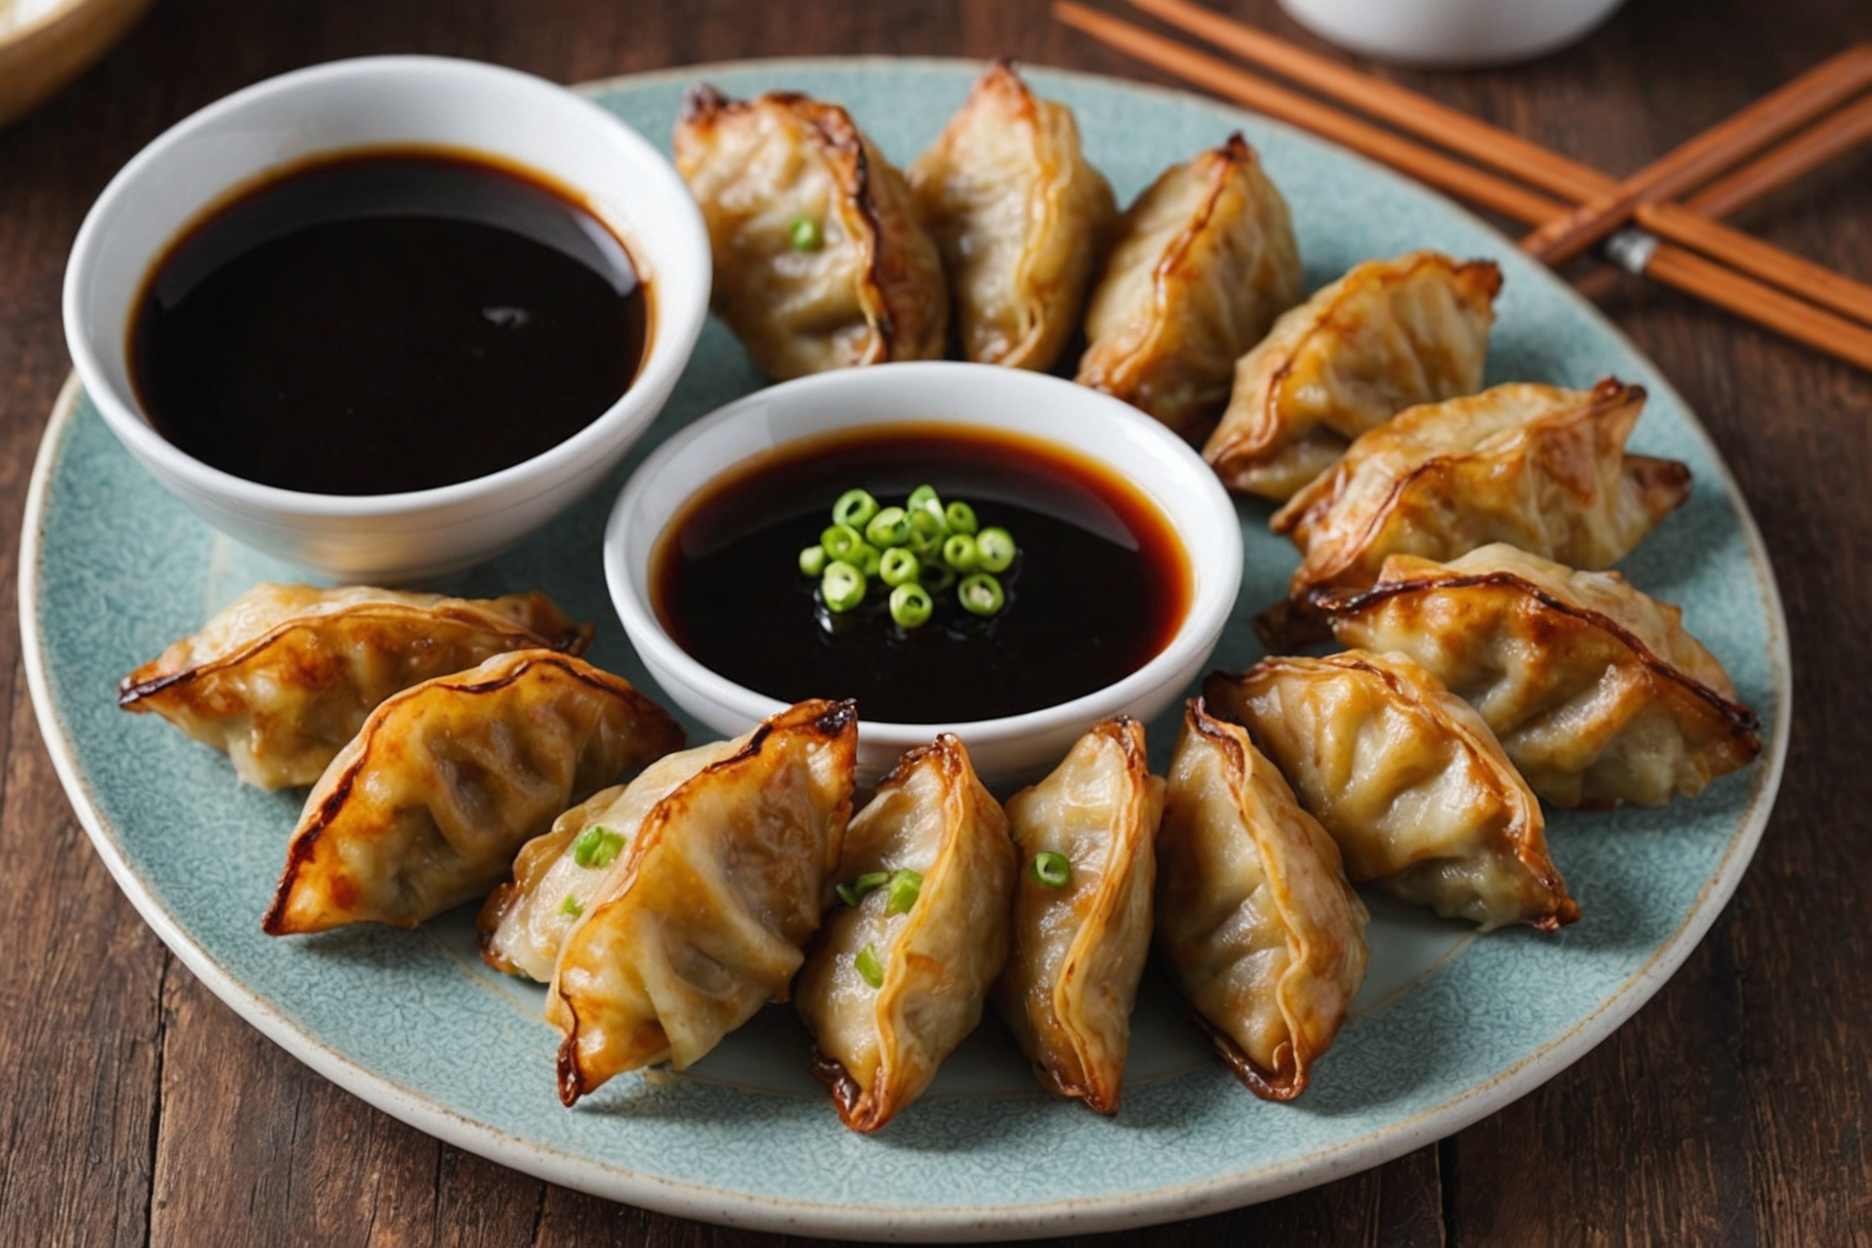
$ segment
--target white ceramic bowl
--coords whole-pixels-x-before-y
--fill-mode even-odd
[[[220,100],[166,131],[127,164],[101,194],[78,234],[67,269],[63,305],[68,346],[84,386],[115,434],[157,480],[210,524],[248,545],[350,580],[394,581],[451,570],[486,558],[543,524],[602,480],[662,407],[687,361],[706,315],[712,268],[707,236],[697,208],[677,173],[650,142],[598,106],[540,78],[467,60],[398,56],[334,62],[270,79]],[[141,412],[131,382],[125,342],[134,301],[155,258],[204,208],[265,172],[315,153],[386,145],[444,146],[492,154],[540,173],[576,192],[622,237],[652,285],[652,337],[649,352],[631,388],[589,426],[546,452],[500,472],[445,487],[389,495],[347,496],[304,493],[254,483],[211,467],[164,440]]]
[[[1549,53],[1582,37],[1618,7],[1622,0],[1280,0],[1290,16],[1316,34],[1347,49],[1382,60],[1421,66],[1462,67],[1511,63]]]
[[[959,723],[916,724],[873,721],[860,716],[860,779],[868,784],[890,768],[904,750],[947,730],[964,740],[984,781],[998,790],[1033,779],[1056,764],[1076,738],[1095,720],[1124,712],[1148,721],[1178,697],[1207,663],[1239,594],[1243,546],[1236,509],[1213,472],[1185,443],[1154,421],[1112,397],[1039,373],[973,364],[926,361],[843,370],[784,383],[729,404],[668,440],[635,471],[611,513],[603,544],[608,587],[629,638],[653,677],[679,706],[723,736],[737,735],[784,704],[714,673],[684,652],[663,629],[650,602],[651,558],[666,525],[697,492],[732,466],[796,440],[858,426],[927,421],[1004,429],[1051,441],[1117,470],[1159,508],[1180,538],[1190,560],[1193,588],[1190,607],[1170,644],[1143,667],[1113,685],[1063,704],[1015,716]]]

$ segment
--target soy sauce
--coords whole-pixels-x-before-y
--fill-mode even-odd
[[[185,452],[244,479],[303,492],[354,495],[420,490],[465,481],[518,464],[583,430],[627,391],[645,355],[650,331],[650,297],[624,244],[570,193],[524,171],[465,154],[431,149],[368,149],[294,165],[235,195],[187,229],[155,264],[133,313],[129,344],[136,394],[157,431]]]
[[[953,425],[906,424],[843,433],[792,445],[719,478],[690,500],[664,530],[652,561],[652,601],[663,627],[690,656],[733,682],[783,701],[855,696],[863,719],[931,724],[993,718],[1041,709],[1096,691],[1137,670],[1164,648],[1182,623],[1192,595],[1188,558],[1161,511],[1126,481],[1062,447],[1026,437]],[[834,617],[815,601],[816,582],[798,571],[799,551],[818,542],[833,502],[845,489],[860,485],[891,506],[923,483],[973,506],[981,524],[1006,527],[1020,546],[1016,564],[1002,576],[1008,603],[998,615],[984,619],[961,611],[951,590],[938,594],[933,620],[914,631],[894,626],[884,605],[888,591],[873,578],[863,607]]]

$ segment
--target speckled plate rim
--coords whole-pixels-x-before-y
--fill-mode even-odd
[[[1018,1238],[1115,1230],[1188,1218],[1268,1200],[1368,1169],[1460,1130],[1531,1091],[1585,1055],[1639,1009],[1689,956],[1735,890],[1761,839],[1783,776],[1792,719],[1791,663],[1785,614],[1766,546],[1731,471],[1688,403],[1667,385],[1659,387],[1683,408],[1687,428],[1708,453],[1725,496],[1733,501],[1763,602],[1769,607],[1768,659],[1779,713],[1745,811],[1685,920],[1632,974],[1577,1023],[1493,1077],[1468,1086],[1435,1106],[1334,1146],[1198,1183],[1044,1204],[957,1206],[898,1205],[886,1214],[816,1201],[792,1201],[673,1181],[526,1141],[448,1109],[410,1087],[374,1074],[306,1033],[188,936],[129,861],[117,830],[104,818],[78,761],[76,744],[53,701],[38,621],[38,581],[47,486],[82,391],[74,374],[57,397],[35,461],[22,521],[18,584],[22,658],[37,719],[56,772],[83,827],[117,884],[152,930],[213,993],[258,1030],[325,1078],[430,1136],[546,1181],[664,1213],[735,1227],[842,1238],[911,1241]],[[782,72],[831,68],[980,66],[958,58],[868,56],[760,59],[695,65],[577,84],[583,93],[749,68]],[[1049,74],[1216,107],[1231,107],[1203,96],[1114,78],[1046,67]],[[1589,302],[1555,276],[1541,275],[1587,319],[1641,358],[1643,354]],[[1499,237],[1499,231],[1445,198],[1446,210]],[[1342,148],[1336,150],[1382,177],[1401,176]],[[1254,114],[1260,124],[1298,134],[1293,128]]]

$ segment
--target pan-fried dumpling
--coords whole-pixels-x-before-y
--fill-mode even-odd
[[[119,687],[118,704],[133,713],[157,712],[194,738],[229,754],[241,780],[266,789],[311,785],[358,730],[372,709],[391,694],[434,677],[471,667],[498,653],[543,647],[580,655],[591,637],[590,627],[575,625],[542,593],[517,594],[489,600],[468,600],[355,586],[331,589],[264,582],[248,590],[203,627],[125,677]]]
[[[513,879],[490,892],[478,918],[484,959],[497,970],[548,983],[565,937],[604,886],[610,864],[617,862],[647,816],[669,795],[705,768],[746,748],[752,733],[733,740],[713,742],[667,755],[650,764],[628,785],[609,786],[558,817],[548,832],[526,843],[513,862]]]
[[[568,655],[532,649],[496,656],[476,667],[406,689],[381,703],[313,787],[287,849],[286,864],[262,928],[271,935],[306,933],[367,921],[409,927],[486,893],[505,876],[517,851],[568,807],[682,745],[683,731],[662,708],[621,679]]]
[[[1156,930],[1166,964],[1227,1064],[1250,1090],[1269,1100],[1290,1100],[1305,1090],[1313,1064],[1330,1046],[1365,975],[1367,910],[1344,879],[1339,848],[1315,819],[1300,808],[1287,784],[1239,726],[1211,717],[1200,699],[1191,699],[1171,766],[1159,851],[1160,892]]]
[[[1203,684],[1208,711],[1246,727],[1256,745],[1278,766],[1304,806],[1337,841],[1353,881],[1377,881],[1403,899],[1490,929],[1518,921],[1549,931],[1578,918],[1578,910],[1548,854],[1540,805],[1481,718],[1422,667],[1402,655],[1350,651],[1323,658],[1267,658],[1241,676],[1213,673]]]
[[[564,1035],[558,1056],[559,1092],[568,1106],[618,1073],[665,1061],[680,1071],[698,1060],[769,1001],[784,1001],[808,939],[819,925],[851,809],[858,737],[855,702],[804,701],[765,721],[735,751],[716,758],[661,798],[628,833],[628,841],[563,943],[548,993],[547,1017]]]
[[[1408,653],[1476,707],[1536,793],[1559,806],[1663,805],[1674,795],[1695,796],[1716,777],[1746,766],[1760,750],[1755,713],[1741,705],[1722,665],[1682,627],[1680,609],[1645,596],[1616,573],[1578,572],[1505,545],[1490,545],[1444,565],[1404,555],[1387,560],[1377,584],[1367,592],[1327,597],[1323,603],[1335,633],[1347,643]]]
[[[1129,1040],[1129,1020],[1151,941],[1155,835],[1163,804],[1163,781],[1148,774],[1143,726],[1127,716],[1094,724],[1046,779],[1012,797],[1005,808],[1022,867],[1015,891],[1011,948],[1007,967],[995,988],[996,1005],[1044,1087],[1106,1114],[1116,1113]]]
[[[1234,362],[1269,330],[1275,318],[1301,298],[1301,265],[1286,203],[1262,169],[1254,152],[1238,133],[1221,145],[1163,173],[1133,204],[1118,224],[1115,244],[1090,301],[1085,324],[1088,343],[1076,380],[1131,403],[1192,440],[1205,434],[1226,401]]]
[[[938,140],[910,167],[909,176],[925,224],[939,245],[953,300],[953,314],[964,356],[971,361],[1040,370],[1051,368],[1075,331],[1104,240],[1118,214],[1107,180],[1083,159],[1076,121],[1067,106],[1035,97],[1006,60],[988,68]]]
[[[1305,616],[1307,599],[1322,589],[1361,589],[1371,584],[1387,556],[1398,552],[1445,560],[1498,540],[1577,567],[1600,569],[1617,562],[1690,493],[1691,471],[1680,462],[1622,453],[1646,397],[1642,388],[1605,379],[1589,392],[1526,383],[1499,386],[1477,395],[1416,407],[1357,439],[1341,460],[1295,495],[1270,521],[1274,531],[1288,534],[1304,555],[1290,582],[1290,603]]]
[[[840,107],[793,93],[768,93],[750,101],[731,101],[710,86],[698,86],[686,95],[674,138],[676,164],[700,207],[709,232],[714,260],[713,305],[766,373],[779,380],[847,366],[942,357],[946,346],[948,298],[937,248],[918,222],[909,185]]]
[[[844,1125],[861,1132],[876,1131],[925,1090],[940,1064],[978,1024],[988,992],[1007,960],[1016,857],[1004,813],[977,778],[966,750],[955,736],[944,734],[929,745],[907,752],[849,827],[838,875],[847,905],[829,915],[795,986],[797,1008],[816,1041],[814,1073],[827,1084]]]
[[[1459,262],[1439,253],[1425,251],[1361,264],[1280,318],[1269,335],[1239,361],[1227,410],[1203,453],[1229,488],[1283,501],[1331,465],[1352,440],[1405,408],[1473,392],[1480,387],[1500,270],[1490,261]]]

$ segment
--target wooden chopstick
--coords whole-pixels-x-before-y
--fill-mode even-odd
[[[1790,182],[1872,137],[1872,96],[1838,111],[1792,139],[1716,181],[1683,201],[1687,206],[1712,218],[1728,216],[1753,200]]]
[[[1554,192],[1573,203],[1607,201],[1621,193],[1621,183],[1595,169],[1567,159],[1517,135],[1454,110],[1412,90],[1360,73],[1186,0],[1128,0],[1133,7],[1398,127]],[[1710,254],[1739,269],[1858,319],[1872,323],[1872,289],[1784,250],[1699,215],[1667,206],[1639,214],[1643,224],[1659,235]],[[1808,120],[1807,109],[1830,106],[1828,83],[1857,81],[1859,74],[1872,78],[1872,59],[1834,59],[1782,90],[1794,100],[1788,114],[1794,124]],[[1794,89],[1807,79],[1818,79],[1821,90]],[[1646,178],[1650,170],[1634,175],[1634,179]]]
[[[1851,97],[1872,81],[1872,44],[1858,44],[1835,56],[1682,145],[1564,217],[1546,222],[1521,241],[1523,248],[1554,267],[1564,263],[1618,228],[1641,202],[1669,199],[1689,190],[1811,118]]]
[[[1307,128],[1459,196],[1529,225],[1548,220],[1563,207],[1550,199],[1458,162],[1324,105],[1279,88],[1208,55],[1068,0],[1056,0],[1053,8],[1058,19],[1113,48],[1257,110]],[[1792,298],[1767,285],[1714,264],[1682,248],[1661,241],[1652,252],[1643,272],[1655,279],[1872,371],[1872,331]]]

